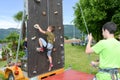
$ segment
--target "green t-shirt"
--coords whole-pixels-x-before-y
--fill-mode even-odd
[[[120,68],[120,42],[113,38],[105,40],[103,40],[99,41],[97,44],[92,47],[92,49],[93,49],[95,53],[99,55],[99,67],[104,69],[105,68]],[[100,73],[100,72],[96,75],[98,79],[99,80],[111,80],[110,77],[109,73],[108,75],[104,75],[107,73]]]
[[[99,66],[101,68],[120,68],[120,42],[113,38],[105,40],[103,40],[99,41],[97,44],[92,47],[92,48],[95,52],[95,53],[99,55],[100,62],[98,63],[100,63]]]
[[[47,42],[53,44],[54,43],[55,35],[51,32],[46,31],[46,33],[45,33],[47,36]]]

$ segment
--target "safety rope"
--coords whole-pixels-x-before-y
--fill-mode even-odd
[[[17,49],[16,56],[16,63],[14,64],[17,64],[18,60],[18,56],[20,47],[20,43],[22,38],[22,27],[24,23],[25,19],[25,10],[24,8],[23,12],[21,25],[19,26],[21,26],[20,29],[19,37]],[[26,3],[25,0],[24,1],[24,5]],[[25,9],[25,6],[24,7]]]
[[[80,4],[79,3],[80,7],[80,8],[82,16],[84,23],[87,33],[88,35],[89,33],[89,29],[88,31],[87,23],[85,19],[81,5],[81,2],[79,0]],[[91,61],[91,58],[89,53],[88,57],[88,61]],[[90,67],[90,73],[92,73],[92,69]]]
[[[48,25],[46,26],[50,25],[50,15],[49,12],[50,14],[49,10],[50,12],[49,7],[49,0],[47,0],[47,11],[48,21]]]
[[[87,34],[89,34],[89,32],[86,21],[82,10],[81,3],[80,4],[80,8],[82,15],[82,19],[83,17],[84,24],[86,28]]]

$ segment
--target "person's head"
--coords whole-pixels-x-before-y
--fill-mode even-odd
[[[113,22],[108,22],[104,24],[102,28],[102,34],[104,38],[106,38],[110,35],[113,35],[113,37],[115,32],[116,32],[117,27],[115,23]]]
[[[52,32],[54,32],[55,26],[53,26],[49,25],[47,29],[47,31]]]

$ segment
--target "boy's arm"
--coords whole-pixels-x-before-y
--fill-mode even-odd
[[[38,28],[41,33],[45,34],[47,32],[43,30],[41,30],[43,29],[39,26]]]
[[[44,34],[47,32],[45,31],[37,24],[35,24],[34,27],[37,27],[35,28],[39,29],[40,32]]]

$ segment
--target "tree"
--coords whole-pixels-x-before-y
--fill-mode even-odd
[[[26,30],[25,19],[21,19],[23,18],[22,15],[23,17],[23,13],[24,12],[20,11],[13,16],[15,21],[18,22],[22,22],[20,21],[24,20],[22,24],[22,38],[24,39],[26,36]]]
[[[4,51],[5,49],[4,54],[5,52],[6,51],[7,54],[6,48],[9,49],[8,48],[11,49],[13,58],[15,58],[18,45],[19,34],[16,32],[11,32],[5,39],[6,43],[7,41],[8,43],[7,47],[6,47],[5,46]],[[24,55],[23,48],[23,41],[21,41],[20,43],[20,47],[19,51],[20,49],[19,53],[19,57],[22,57]]]
[[[72,8],[74,8],[74,13],[75,17],[73,23],[74,21],[75,26],[76,26],[82,31],[85,33],[87,33],[86,30],[83,20],[83,19],[80,8],[81,6],[84,15],[85,21],[86,19],[87,26],[89,30],[89,32],[91,32],[96,41],[100,40],[102,37],[102,32],[101,32],[103,24],[109,21],[114,21],[117,25],[119,29],[118,28],[117,34],[119,34],[120,28],[120,22],[119,24],[120,18],[120,4],[119,6],[120,1],[118,0],[79,0],[78,4],[77,2],[76,5]]]
[[[14,20],[17,22],[18,22],[22,21],[22,17],[23,13],[24,12],[20,11],[18,13],[13,16]]]
[[[9,34],[6,38],[6,39],[8,42],[12,42],[11,47],[12,45],[11,49],[12,47],[12,51],[16,51],[17,47],[17,42],[19,38],[19,36],[17,32],[13,32]]]

